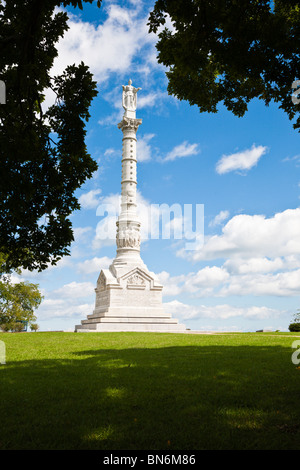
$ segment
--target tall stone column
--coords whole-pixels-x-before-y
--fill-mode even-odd
[[[185,326],[181,324],[168,313],[164,311],[162,303],[162,286],[154,273],[149,271],[140,256],[140,245],[141,241],[140,230],[141,224],[137,214],[137,151],[136,146],[137,140],[136,133],[143,120],[136,118],[137,93],[141,88],[134,88],[130,79],[127,86],[123,86],[122,103],[125,111],[122,120],[118,125],[123,134],[122,161],[121,196],[120,214],[117,221],[116,246],[117,244],[116,256],[109,268],[101,270],[97,281],[95,309],[92,314],[75,327],[75,331],[139,331],[180,332],[185,331]]]
[[[117,232],[116,236],[117,254],[113,264],[120,274],[128,268],[137,266],[146,268],[140,256],[140,241],[141,243],[140,228],[141,224],[137,215],[137,202],[136,198],[137,190],[137,131],[143,120],[136,118],[137,96],[137,92],[142,88],[136,88],[132,86],[132,81],[129,79],[128,86],[123,86],[122,103],[125,111],[122,120],[117,127],[122,130],[123,135],[122,144],[122,167],[121,190],[121,208],[119,217],[117,223]]]
[[[136,199],[137,189],[137,162],[136,141],[137,143],[136,133],[140,124],[142,123],[142,119],[134,119],[124,116],[118,127],[122,130],[123,134],[122,165],[121,194],[121,208],[119,217],[117,223],[117,233],[116,237],[117,251],[117,255],[113,264],[119,264],[125,262],[130,264],[135,263],[142,263],[140,256],[140,243],[141,239],[140,234],[140,221],[137,215],[137,203]]]

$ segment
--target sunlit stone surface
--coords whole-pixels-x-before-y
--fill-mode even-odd
[[[164,311],[162,303],[162,286],[156,277],[154,273],[150,272],[142,260],[140,254],[140,222],[137,216],[136,193],[137,182],[136,171],[137,162],[136,145],[137,140],[136,136],[138,128],[142,124],[142,119],[136,119],[137,93],[140,89],[132,86],[130,79],[127,86],[123,85],[122,102],[124,113],[122,121],[118,124],[118,128],[122,130],[123,136],[121,195],[121,208],[117,223],[117,230],[116,239],[117,251],[116,256],[109,269],[102,269],[97,280],[95,309],[92,314],[75,327],[75,331],[79,332],[100,331],[104,332],[111,331],[145,331],[168,332],[184,332],[187,328]]]

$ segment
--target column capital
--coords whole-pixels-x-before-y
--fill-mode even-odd
[[[140,124],[142,124],[142,119],[139,119],[129,118],[125,116],[124,115],[122,121],[118,124],[118,128],[122,130],[123,132],[123,129],[134,130],[136,133]]]

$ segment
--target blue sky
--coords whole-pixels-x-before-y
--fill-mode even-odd
[[[144,120],[138,131],[138,191],[142,225],[146,223],[146,209],[163,204],[182,208],[189,203],[194,218],[197,204],[204,206],[204,245],[199,241],[194,250],[186,250],[185,239],[145,239],[141,246],[141,256],[148,268],[159,276],[164,286],[163,297],[165,309],[192,330],[253,331],[264,328],[286,330],[299,307],[300,265],[300,137],[284,113],[275,104],[268,107],[257,101],[250,103],[248,113],[242,118],[235,117],[220,104],[218,114],[199,113],[197,108],[168,95],[165,68],[157,63],[155,45],[157,37],[147,32],[147,15],[154,3],[140,0],[118,2],[104,1],[100,10],[94,5],[85,5],[83,12],[70,9],[70,28],[58,45],[59,56],[54,65],[53,73],[60,73],[67,65],[83,61],[89,66],[98,84],[99,96],[93,101],[86,140],[89,152],[99,164],[99,169],[77,193],[82,207],[71,216],[75,236],[70,255],[42,273],[22,272],[22,278],[39,284],[45,299],[36,313],[40,330],[71,330],[93,311],[95,299],[94,289],[101,269],[109,266],[116,253],[114,237],[105,240],[98,235],[109,220],[108,216],[101,217],[98,209],[108,204],[118,205],[120,195],[122,134],[117,125],[123,113],[121,102],[122,86],[131,78],[134,86],[139,87],[137,117]],[[49,92],[46,103],[51,104],[52,96]]]

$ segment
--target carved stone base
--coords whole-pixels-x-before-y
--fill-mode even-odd
[[[82,320],[80,325],[75,326],[75,331],[77,332],[140,331],[173,332],[182,332],[186,331],[185,326],[181,324],[169,314],[164,311],[162,303],[162,285],[159,283],[154,274],[149,272],[146,268],[136,267],[124,273],[124,266],[111,265],[110,269],[101,271],[97,283],[95,308],[92,314],[87,316],[87,320]]]

